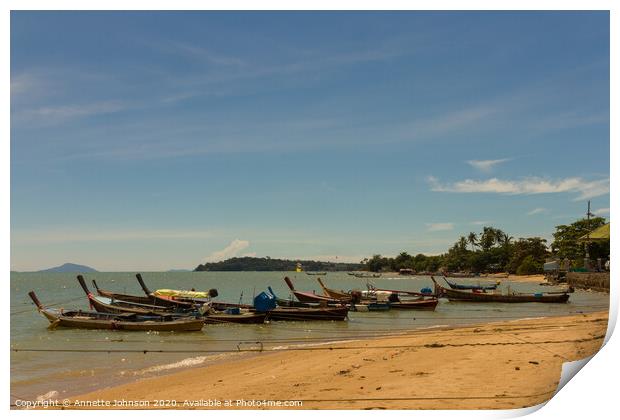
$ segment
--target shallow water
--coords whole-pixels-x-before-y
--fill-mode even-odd
[[[301,344],[311,344],[365,338],[439,326],[465,325],[493,321],[574,314],[608,309],[609,294],[577,290],[566,304],[522,303],[518,304],[450,302],[441,300],[435,311],[351,312],[347,322],[277,322],[261,325],[206,325],[201,332],[183,333],[164,333],[47,329],[48,321],[38,314],[26,293],[33,289],[45,306],[88,309],[87,301],[73,274],[57,273],[11,273],[11,399],[32,399],[54,391],[58,393],[55,398],[62,398],[126,381],[206,364],[233,357],[240,357],[249,353],[239,353],[237,349],[283,348]],[[321,291],[315,278],[302,273],[261,272],[155,272],[142,274],[149,289],[168,288],[205,290],[216,287],[221,301],[251,303],[253,296],[271,286],[278,296],[288,298],[290,294],[282,279],[287,275],[292,278],[297,289]],[[93,273],[85,276],[90,287],[90,279],[95,278],[101,288],[122,293],[144,295],[133,273]],[[433,287],[429,277],[384,277],[370,280],[376,286],[390,289],[419,291],[422,287]],[[323,279],[328,287],[345,290],[366,288],[366,279],[359,279],[343,273],[330,273]],[[513,283],[502,279],[502,287],[525,292],[552,290],[532,283]],[[131,350],[127,353],[87,352],[83,350]],[[168,353],[143,353],[142,350],[164,350]],[[20,349],[37,349],[41,352],[13,351]],[[477,280],[463,279],[461,283],[471,283]]]

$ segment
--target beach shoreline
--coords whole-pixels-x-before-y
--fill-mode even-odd
[[[376,408],[397,409],[503,409],[529,407],[547,401],[554,393],[560,377],[562,363],[582,359],[596,353],[601,346],[606,332],[608,311],[572,315],[485,323],[461,327],[440,327],[385,337],[273,350],[212,364],[151,377],[73,397],[71,408],[112,408],[241,409],[245,408],[362,409]],[[94,406],[83,405],[94,401],[130,401],[148,403],[147,406]],[[301,406],[242,405],[257,401],[272,404],[278,402],[301,401]],[[170,405],[153,406],[159,401]]]

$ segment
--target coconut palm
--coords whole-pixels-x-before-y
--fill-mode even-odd
[[[478,240],[477,235],[475,232],[470,232],[467,238],[468,242],[470,243],[472,247],[472,251],[474,251],[475,246],[479,245],[478,244]]]

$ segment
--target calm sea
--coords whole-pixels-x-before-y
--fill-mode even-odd
[[[88,309],[87,301],[73,274],[49,273],[11,273],[11,399],[32,399],[42,396],[61,398],[120,383],[185,368],[202,366],[224,359],[248,354],[235,352],[239,349],[259,348],[260,342],[267,349],[365,338],[439,326],[465,325],[493,321],[574,314],[608,309],[609,294],[579,291],[572,295],[568,304],[546,304],[534,303],[512,304],[487,303],[483,304],[441,301],[434,312],[422,311],[396,311],[365,313],[352,312],[346,322],[277,322],[261,325],[206,325],[200,333],[162,333],[74,330],[66,329],[48,330],[49,322],[39,314],[27,295],[28,291],[35,290],[44,305],[73,309]],[[283,281],[285,274],[292,278],[298,290],[321,290],[314,277],[301,273],[262,272],[156,272],[142,274],[150,289],[166,288],[203,290],[216,288],[222,301],[251,303],[252,297],[270,286],[281,297],[289,297],[290,293]],[[135,278],[135,273],[93,273],[85,276],[88,280],[95,278],[101,288],[123,293],[141,295],[142,291]],[[371,280],[376,286],[390,289],[419,291],[422,287],[433,287],[429,277],[385,277]],[[324,279],[328,287],[345,290],[366,288],[366,281],[341,273],[329,273]],[[503,280],[502,287],[525,292],[550,289],[535,284],[515,283]],[[53,350],[160,350],[173,351],[166,353],[70,352]],[[20,349],[39,349],[35,352],[15,351]],[[462,281],[472,283],[471,278]]]

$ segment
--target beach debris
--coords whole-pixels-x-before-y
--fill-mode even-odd
[[[345,370],[341,370],[337,373],[340,375],[345,375],[351,372],[351,370],[349,369],[343,369]]]
[[[516,368],[515,366],[515,370],[519,371],[520,369],[521,368],[517,366]]]
[[[540,362],[534,361],[529,361],[530,364],[538,365],[539,363]]]

